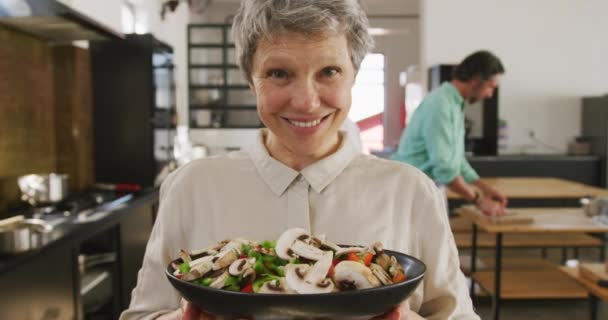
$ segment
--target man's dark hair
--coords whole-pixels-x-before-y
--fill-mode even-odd
[[[495,75],[504,73],[505,70],[499,58],[490,52],[483,50],[472,53],[468,56],[458,65],[453,69],[453,78],[462,81],[469,81],[478,76],[484,81],[489,79]]]

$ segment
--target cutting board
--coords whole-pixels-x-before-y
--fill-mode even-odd
[[[479,215],[493,224],[504,225],[518,225],[529,224],[535,221],[534,220],[533,217],[520,215],[515,211],[508,210],[506,214],[502,216],[487,216],[479,211],[478,214]]]
[[[582,277],[591,281],[603,287],[608,287],[608,272],[606,268],[606,263],[579,263],[579,272]]]

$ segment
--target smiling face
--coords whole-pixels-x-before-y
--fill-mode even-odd
[[[251,88],[257,99],[257,108],[260,118],[269,130],[266,145],[271,155],[286,164],[298,170],[332,153],[339,144],[338,130],[348,113],[351,103],[351,90],[355,80],[355,71],[351,61],[348,43],[345,35],[321,35],[312,37],[296,33],[289,33],[275,36],[271,40],[261,40],[258,44],[253,60]]]

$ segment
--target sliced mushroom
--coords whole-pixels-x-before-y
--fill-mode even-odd
[[[331,250],[335,252],[339,251],[341,248],[337,245],[326,239],[324,235],[323,236],[319,236],[311,238],[311,245],[312,245],[322,250]]]
[[[370,263],[370,269],[374,275],[378,278],[383,285],[388,285],[393,284],[393,282],[390,276],[380,265],[372,263],[371,265]]]
[[[179,257],[181,258],[183,262],[191,262],[192,260],[190,256],[187,251],[183,250],[185,249],[180,249],[179,253]]]
[[[264,283],[260,288],[258,292],[258,293],[273,294],[281,294],[292,293],[292,291],[288,289],[282,277],[281,281],[277,280],[272,280]]]
[[[243,281],[246,283],[250,283],[254,281],[255,280],[257,275],[256,274],[255,270],[252,268],[248,268],[247,270],[246,268],[242,274]]]
[[[231,263],[229,269],[229,273],[234,276],[238,276],[242,274],[245,270],[250,269],[252,265],[255,261],[255,258],[240,258],[242,259],[238,259]]]
[[[189,272],[183,275],[182,279],[186,281],[191,281],[200,278],[210,271],[212,270],[213,264],[212,259],[214,258],[211,256],[206,256],[193,261],[190,264],[190,268]]]
[[[225,282],[228,278],[229,277],[229,273],[226,271],[213,280],[209,286],[213,288],[221,289],[222,288],[225,286]]]
[[[306,230],[299,228],[291,228],[282,233],[278,239],[275,248],[276,253],[278,257],[285,260],[289,260],[295,257],[291,248],[295,241],[299,239],[301,240],[310,238],[309,234]]]
[[[224,268],[228,266],[232,263],[238,258],[239,254],[237,250],[233,249],[228,251],[223,251],[218,254],[212,258],[213,266],[213,270],[219,270]]]
[[[250,241],[242,238],[237,238],[230,240],[225,246],[221,248],[220,253],[222,253],[228,251],[236,250],[238,254],[240,254],[242,246],[250,244]]]
[[[376,278],[370,269],[363,264],[358,262],[345,260],[339,263],[335,266],[334,271],[333,279],[337,286],[344,290],[355,289],[364,289],[376,287],[381,285],[380,281]]]
[[[287,287],[300,294],[311,294],[332,292],[334,289],[334,284],[331,280],[324,277],[318,281],[312,282],[306,281],[306,275],[314,268],[304,264],[288,264],[285,269],[286,277],[286,283]]]
[[[333,258],[333,251],[326,251],[321,259],[318,260],[309,270],[306,275],[304,280],[309,283],[316,284],[320,282],[321,280],[325,279],[331,267]]]
[[[386,271],[388,271],[391,264],[391,260],[389,255],[388,255],[382,251],[381,253],[376,254],[375,259],[375,263],[379,265]]]
[[[298,257],[302,257],[310,260],[317,261],[321,259],[324,255],[324,251],[306,243],[300,240],[296,240],[291,247],[292,252]]]
[[[388,268],[388,272],[391,276],[395,277],[394,276],[399,273],[403,273],[405,274],[403,267],[400,265],[394,256],[391,256],[390,259],[390,264]]]
[[[367,249],[360,247],[349,247],[345,248],[341,248],[336,252],[336,256],[339,256],[353,252],[358,253],[364,252]]]
[[[229,240],[223,240],[206,248],[198,250],[191,251],[191,255],[197,257],[201,257],[209,255],[214,255],[218,253],[228,242],[229,244]]]

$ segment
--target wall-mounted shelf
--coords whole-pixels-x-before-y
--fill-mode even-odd
[[[261,128],[262,124],[257,115],[256,105],[256,99],[250,91],[246,80],[239,69],[236,61],[235,46],[230,37],[231,29],[231,24],[189,24],[188,29],[189,103],[190,127],[194,129],[210,129],[227,128],[231,129],[246,128]]]

